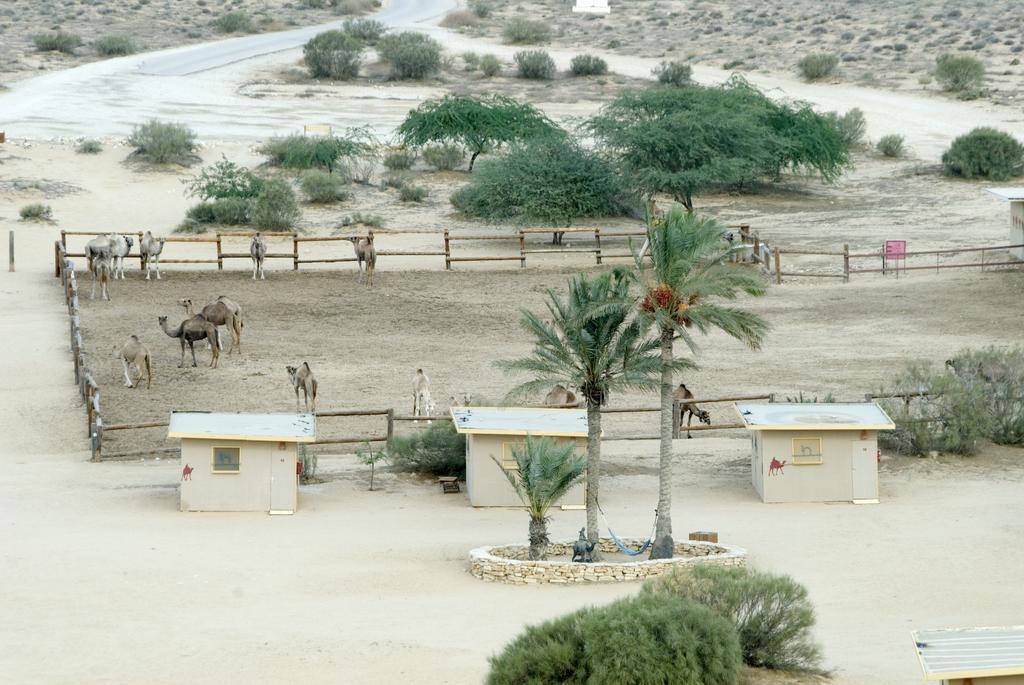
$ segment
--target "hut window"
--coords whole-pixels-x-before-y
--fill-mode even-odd
[[[822,464],[822,438],[794,438],[792,441],[792,456],[794,464]]]
[[[240,447],[214,447],[212,469],[213,473],[239,473],[240,469]]]
[[[519,441],[514,442],[506,442],[502,443],[502,453],[501,466],[504,471],[518,470],[519,467],[513,453],[513,448],[515,447],[524,445],[526,443]]]

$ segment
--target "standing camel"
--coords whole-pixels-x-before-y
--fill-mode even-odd
[[[563,385],[558,384],[548,392],[544,399],[543,404],[548,406],[579,407],[579,402],[575,394]]]
[[[136,335],[131,335],[121,349],[119,355],[123,365],[125,381],[125,387],[135,388],[136,384],[131,379],[129,371],[133,366],[138,375],[141,382],[143,364],[145,368],[147,381],[147,389],[151,388],[151,356],[149,350],[139,339]]]
[[[146,280],[150,280],[151,271],[155,266],[156,272],[156,278],[160,281],[159,259],[165,244],[165,238],[155,238],[150,231],[147,231],[140,242],[140,253],[143,263],[143,267],[146,271]]]
[[[84,252],[88,262],[88,270],[92,272],[95,258],[101,255],[105,255],[109,257],[111,254],[111,243],[108,236],[98,235],[95,238],[87,242],[84,249]]]
[[[95,299],[96,283],[98,279],[101,286],[101,298],[109,301],[108,286],[112,272],[112,258],[108,253],[102,252],[97,254],[92,258],[91,269],[93,278],[90,299]]]
[[[124,261],[134,243],[133,238],[121,235],[115,232],[110,234],[109,238],[111,247],[110,253],[113,259],[113,275],[114,279],[125,279],[124,270]]]
[[[229,349],[229,354],[237,347],[240,354],[240,345],[241,325],[228,305],[219,300],[203,307],[199,315],[216,326],[224,326],[231,332],[232,343]],[[182,298],[178,303],[185,308],[188,317],[195,316],[193,301],[189,298]],[[219,332],[217,341],[220,342]]]
[[[194,316],[183,321],[174,329],[168,328],[166,316],[159,316],[158,322],[162,330],[170,337],[179,339],[181,346],[181,360],[177,368],[182,368],[184,364],[185,345],[188,344],[192,355],[193,367],[197,366],[194,348],[194,342],[205,339],[212,341],[210,368],[216,368],[218,363],[220,343],[216,327],[201,316]]]
[[[355,236],[349,238],[353,245],[360,272],[360,280],[366,282],[368,286],[372,286],[372,281],[377,255],[374,245],[374,235],[372,231],[368,231],[367,237],[361,237]]]
[[[252,279],[256,281],[258,273],[260,279],[265,279],[263,267],[265,258],[267,253],[267,244],[265,238],[258,232],[252,236],[250,244],[250,253],[253,265],[253,274]]]
[[[700,422],[710,426],[711,423],[710,414],[705,410],[700,409],[695,403],[685,401],[692,399],[694,396],[683,383],[681,383],[673,392],[673,400],[677,402],[683,402],[678,418],[678,425],[682,425],[683,418],[689,413],[687,421],[687,438],[692,438],[690,431],[690,425],[695,415]]]
[[[430,382],[428,378],[421,368],[416,371],[413,382],[413,416],[431,416],[435,409],[430,392]]]
[[[294,390],[296,399],[296,409],[298,412],[300,408],[299,401],[299,391],[301,387],[304,394],[305,406],[307,412],[315,413],[316,409],[317,388],[318,384],[307,362],[303,362],[300,367],[286,366],[286,370]]]

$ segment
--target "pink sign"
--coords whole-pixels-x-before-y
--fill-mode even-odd
[[[905,258],[906,252],[906,240],[886,240],[884,246],[884,252],[886,257],[893,258]]]

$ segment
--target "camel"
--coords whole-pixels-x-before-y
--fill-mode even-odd
[[[109,238],[111,247],[110,253],[113,259],[113,275],[116,280],[120,273],[120,279],[125,279],[124,270],[124,258],[129,254],[130,250],[134,243],[133,238],[127,236],[123,236],[115,232],[110,234]]]
[[[137,385],[132,382],[129,371],[134,367],[139,376],[139,382],[142,378],[142,367],[145,366],[147,381],[147,389],[151,388],[151,356],[149,350],[139,339],[136,335],[131,335],[121,349],[119,353],[119,357],[123,365],[125,381],[125,387],[133,388]]]
[[[150,280],[151,270],[155,267],[157,280],[161,279],[159,267],[159,258],[165,243],[166,238],[154,238],[151,232],[147,231],[142,239],[140,243],[140,254],[142,258],[143,267],[146,271],[146,280]]]
[[[159,316],[158,322],[162,330],[170,337],[179,339],[181,347],[181,360],[177,368],[182,368],[184,364],[185,345],[188,344],[192,355],[193,367],[197,366],[194,348],[194,342],[205,339],[213,341],[211,348],[211,357],[210,368],[217,368],[219,357],[220,342],[216,327],[210,322],[200,316],[195,316],[184,320],[174,329],[168,328],[166,316]]]
[[[991,362],[987,364],[979,361],[976,367],[972,368],[966,365],[961,357],[945,360],[945,366],[961,379],[968,380],[975,378],[980,378],[989,384],[1003,379],[1009,372],[1007,366],[1001,362]]]
[[[543,404],[550,406],[569,407],[579,407],[579,402],[575,394],[563,385],[558,384],[548,392],[544,399]]]
[[[95,238],[87,242],[84,249],[85,255],[88,261],[88,270],[92,273],[94,261],[97,256],[104,255],[110,256],[111,250],[111,245],[109,237],[98,234]]]
[[[465,392],[460,399],[453,395],[449,399],[449,407],[467,407],[471,406],[473,402],[473,395]]]
[[[229,306],[220,300],[202,307],[204,308],[197,314],[216,326],[224,326],[231,332],[232,343],[229,349],[229,354],[237,347],[240,354],[240,346],[241,324]],[[188,317],[196,316],[193,310],[193,301],[189,298],[182,298],[178,303],[185,308]],[[220,341],[219,332],[217,341]]]
[[[286,369],[295,392],[296,400],[296,409],[298,412],[300,408],[299,401],[299,392],[301,387],[304,395],[305,407],[307,412],[315,413],[318,384],[307,362],[303,362],[300,367],[286,366]]]
[[[375,267],[377,253],[374,246],[374,235],[372,231],[368,231],[367,237],[361,237],[356,236],[348,238],[353,244],[360,272],[360,280],[366,282],[368,286],[372,286],[372,280]]]
[[[256,281],[258,272],[260,280],[265,278],[263,267],[264,262],[267,252],[267,244],[265,238],[257,231],[252,237],[250,244],[250,253],[253,265],[253,274],[252,279]]]
[[[111,279],[112,267],[113,258],[107,253],[101,252],[94,255],[91,261],[91,269],[93,278],[90,299],[95,299],[96,283],[98,279],[101,286],[101,298],[109,301],[108,284]]]
[[[691,402],[685,402],[695,397],[684,384],[680,383],[679,387],[674,390],[673,395],[673,399],[677,402],[682,402],[681,410],[678,417],[678,425],[682,426],[682,420],[689,411],[689,416],[687,420],[687,438],[692,438],[690,431],[690,426],[693,418],[696,416],[700,422],[710,426],[711,422],[710,415],[706,410],[702,410],[695,404]]]
[[[417,369],[413,382],[413,416],[431,416],[435,409],[430,392],[430,381],[422,369]]]

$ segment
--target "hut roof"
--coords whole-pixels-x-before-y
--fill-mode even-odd
[[[451,412],[456,429],[459,433],[480,434],[525,435],[564,437],[587,437],[588,422],[585,411],[573,409],[519,408],[513,407],[452,407]]]
[[[734,405],[747,428],[753,430],[891,430],[895,428],[894,423],[876,403],[761,403],[739,402]]]
[[[911,631],[925,679],[930,681],[1015,675],[1024,674],[1024,626],[963,628]]]
[[[204,412],[176,412],[171,413],[168,431],[168,438],[214,439],[249,441],[286,442],[310,443],[315,441],[315,417],[308,413],[278,413],[256,414]]]

